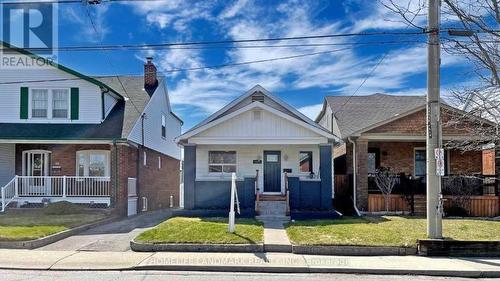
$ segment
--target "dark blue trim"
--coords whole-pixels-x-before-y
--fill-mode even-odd
[[[319,170],[321,181],[321,204],[320,202],[321,209],[333,209],[332,200],[332,175],[333,171],[332,162],[332,145],[320,145],[320,172]]]
[[[196,146],[188,145],[190,146],[184,146],[184,165],[183,169],[184,177],[184,209],[195,209],[195,190],[196,182],[195,184],[196,172]]]

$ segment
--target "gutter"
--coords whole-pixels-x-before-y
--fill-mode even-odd
[[[356,156],[356,142],[351,139],[351,137],[347,137],[348,141],[353,145],[353,153],[352,157],[353,161],[353,205],[356,212],[358,216],[361,216],[361,214],[357,207],[357,199],[356,195],[357,191],[357,180],[356,182],[357,177],[357,173]]]

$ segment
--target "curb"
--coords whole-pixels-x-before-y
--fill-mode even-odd
[[[149,243],[141,243],[131,239],[130,244],[131,250],[137,252],[235,252],[244,253],[248,252],[252,253],[259,252],[264,252],[264,244],[200,244],[178,243],[163,243],[159,244]]]
[[[399,269],[378,269],[356,268],[336,268],[314,267],[295,267],[279,266],[261,267],[239,266],[217,266],[195,265],[140,265],[126,270],[154,270],[177,271],[194,271],[217,272],[252,272],[275,273],[335,273],[358,274],[392,275],[410,275],[433,276],[451,277],[474,278],[496,278],[500,277],[500,271],[474,271],[440,270],[421,270]]]
[[[66,238],[80,233],[89,229],[96,227],[116,221],[121,218],[114,216],[109,218],[105,218],[95,222],[65,230],[51,235],[33,240],[21,241],[0,241],[0,249],[27,249],[29,250],[38,248],[54,243],[58,241]]]
[[[322,255],[329,255],[352,256],[398,256],[413,255],[417,255],[417,248],[415,247],[407,248],[403,247],[399,247],[357,246],[312,246],[294,245],[292,250],[294,254]]]

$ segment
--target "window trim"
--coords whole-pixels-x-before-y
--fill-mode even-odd
[[[162,169],[162,161],[161,156],[158,156],[158,169]]]
[[[161,137],[165,139],[166,139],[166,127],[167,121],[166,114],[162,112],[161,117]]]
[[[445,176],[449,175],[450,173],[450,157],[451,151],[446,149],[445,148],[445,153],[446,157],[445,161],[446,165],[445,170]],[[416,163],[415,154],[417,150],[421,150],[425,152],[426,153],[426,147],[414,147],[413,156],[413,163],[414,165],[413,174],[416,178]],[[418,175],[421,177],[426,177],[426,175]],[[425,153],[426,157],[427,157],[427,156]],[[427,162],[427,158],[426,159]]]
[[[147,153],[144,149],[143,151],[143,166],[146,166],[147,168]]]
[[[231,173],[224,172],[224,166],[235,166],[235,173],[239,172],[238,171],[238,154],[236,150],[209,150],[207,154],[208,158],[207,157],[207,162],[208,174],[211,175],[222,175],[220,174],[226,175],[230,175]],[[233,164],[228,164],[210,163],[210,153],[212,152],[234,152],[235,154],[235,163]],[[210,166],[222,166],[222,171],[220,172],[210,172]]]
[[[59,87],[35,87],[33,88],[29,88],[28,101],[28,119],[39,120],[70,120],[71,116],[71,88]],[[32,117],[33,103],[33,90],[47,90],[47,117]],[[54,90],[67,90],[67,117],[53,117],[53,100]]]
[[[312,150],[308,151],[304,151],[306,150],[302,151],[299,151],[299,160],[298,171],[302,174],[310,174],[314,172],[314,165],[313,156],[314,154]],[[300,160],[300,155],[301,153],[305,153],[310,154],[310,171],[308,172],[301,171]]]
[[[111,167],[110,158],[110,151],[108,150],[95,150],[89,149],[91,150],[82,150],[76,151],[75,165],[76,167],[75,171],[75,175],[79,177],[89,177],[90,155],[93,154],[104,154],[105,156],[105,172],[103,177],[110,177],[110,165]],[[85,156],[84,171],[84,175],[80,175],[79,172],[79,166],[80,154],[84,154]]]

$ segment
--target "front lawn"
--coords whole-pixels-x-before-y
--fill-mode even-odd
[[[19,241],[32,240],[40,238],[78,226],[90,223],[99,220],[104,219],[107,215],[106,213],[98,210],[89,210],[83,213],[75,214],[46,214],[43,209],[28,209],[24,210],[7,210],[6,213],[0,214],[0,241]]]
[[[169,219],[150,230],[144,232],[135,239],[137,242],[150,243],[186,243],[209,244],[254,244],[263,242],[263,227],[261,223],[253,219],[236,219],[236,225],[234,234],[227,231],[228,227],[228,223],[227,218],[197,218],[175,217]]]
[[[347,245],[370,246],[395,246],[412,247],[416,245],[417,239],[426,239],[426,220],[423,218],[401,217],[393,216],[384,216],[382,217],[372,217],[354,218],[348,217],[335,220],[321,220],[299,221],[289,223],[286,230],[289,237],[293,244],[304,245]],[[500,221],[483,220],[475,219],[443,219],[443,235],[447,238],[458,240],[500,240]]]

